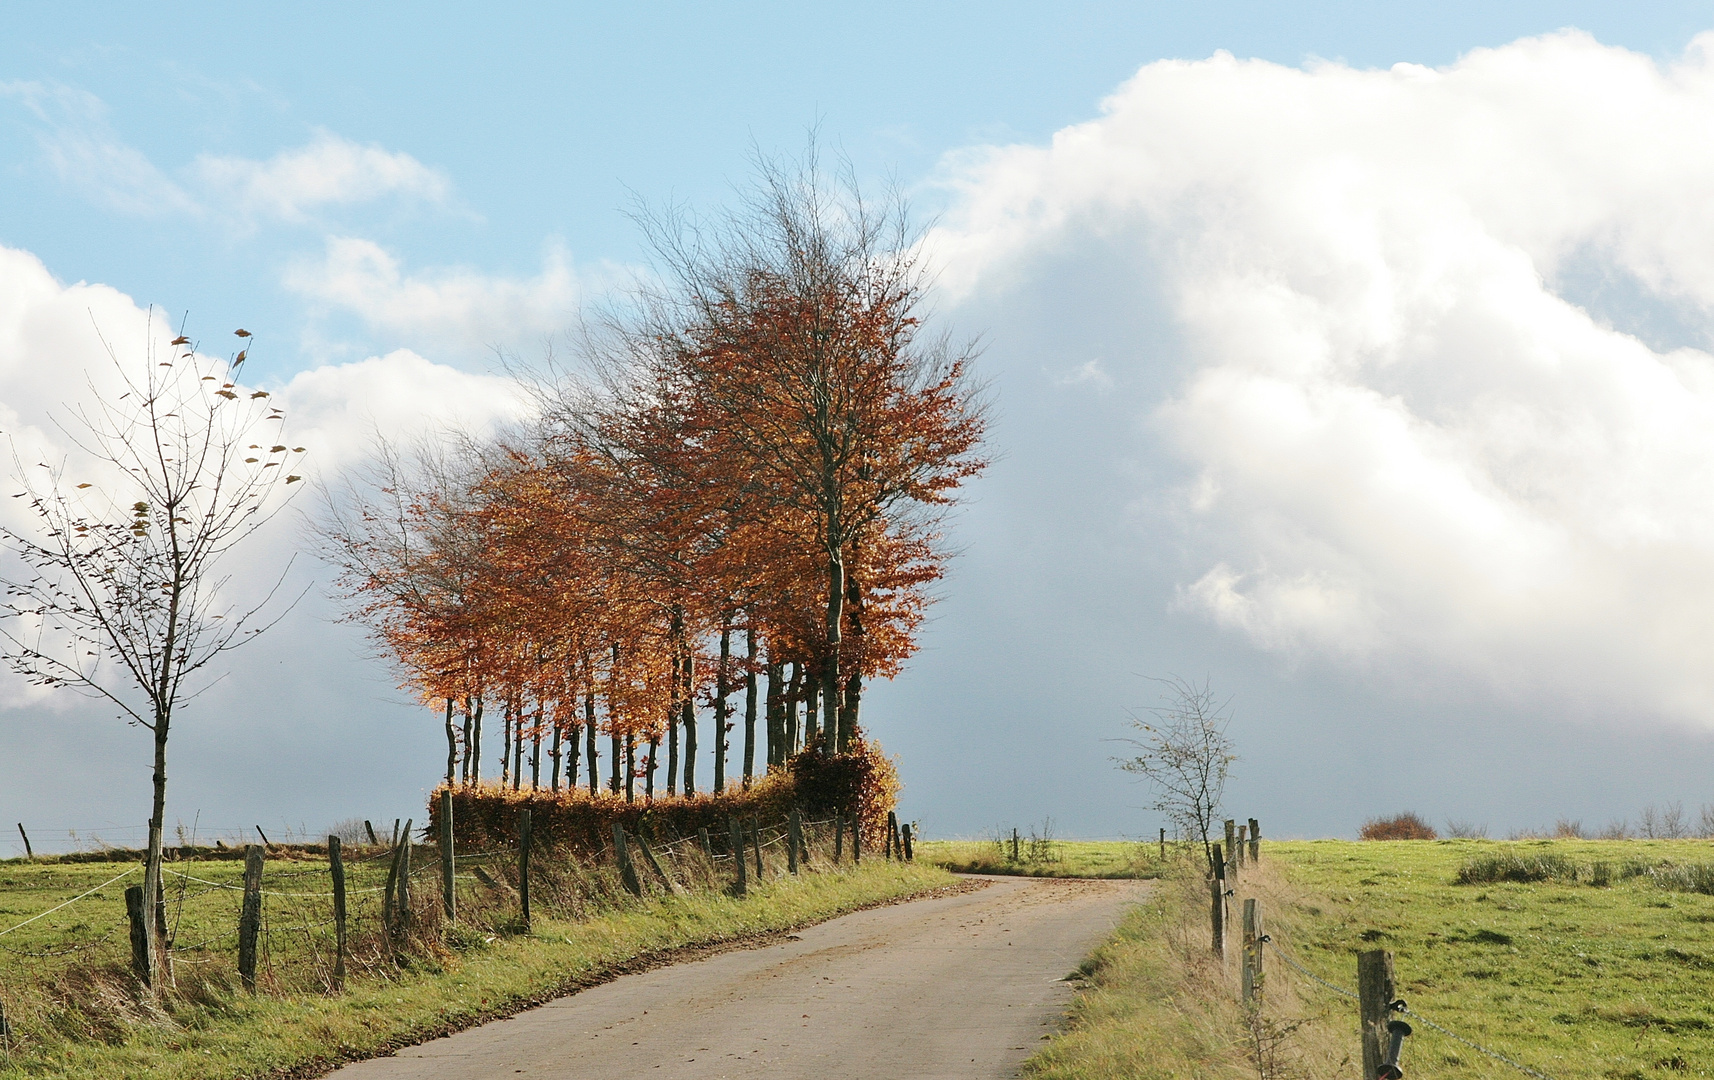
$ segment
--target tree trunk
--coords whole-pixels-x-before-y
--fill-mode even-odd
[[[668,714],[666,722],[668,749],[668,758],[666,770],[666,790],[669,797],[677,792],[677,776],[679,765],[679,736],[678,727],[680,671],[680,659],[676,650],[673,659],[672,686],[668,707]]]
[[[164,980],[165,965],[162,961],[165,945],[157,926],[162,885],[162,846],[166,782],[166,751],[168,739],[169,717],[157,713],[154,733],[154,760],[152,814],[148,829],[148,846],[143,887],[143,912],[145,939],[152,973],[151,986],[158,994]]]
[[[513,728],[512,701],[510,695],[503,701],[503,731],[501,760],[502,764],[501,785],[505,788],[511,781],[511,771]]]
[[[684,662],[684,689],[681,699],[681,721],[684,731],[683,792],[686,797],[696,794],[695,771],[697,743],[696,711],[694,697],[695,674],[694,669],[694,654],[687,650]]]
[[[803,729],[803,747],[807,750],[813,748],[818,739],[819,697],[821,687],[820,668],[812,664],[805,675],[803,694],[805,706]]]
[[[535,723],[532,731],[531,752],[530,764],[531,768],[532,791],[539,790],[540,765],[543,717],[543,708],[539,704]]]
[[[560,791],[561,767],[562,724],[559,720],[557,706],[552,732],[552,739],[549,752],[551,763],[551,791],[556,792]]]
[[[597,795],[599,788],[599,777],[595,696],[592,681],[585,695],[585,724],[587,785],[590,795]]]
[[[610,769],[610,791],[616,795],[621,789],[621,771],[624,765],[622,737],[617,727],[619,714],[618,704],[616,696],[619,683],[619,671],[621,652],[619,643],[611,643],[611,662],[607,711],[607,715],[610,737],[610,751],[612,758]]]
[[[471,768],[473,748],[472,734],[473,736],[472,719],[473,699],[468,693],[464,698],[462,731],[463,739],[462,757],[460,778],[463,783],[467,784],[471,783]]]
[[[823,725],[829,752],[836,752],[839,741],[839,719],[840,681],[839,676],[845,589],[844,564],[842,554],[835,549],[828,562],[828,597],[826,619],[828,652],[823,662],[821,693],[823,700]]]
[[[458,758],[457,732],[453,724],[454,706],[454,699],[449,696],[446,700],[445,731],[448,747],[448,753],[446,771],[446,783],[449,788],[454,784]]]
[[[651,736],[648,742],[648,751],[645,768],[645,800],[652,802],[655,785],[655,775],[660,739],[658,734]]]
[[[512,786],[514,791],[521,790],[523,766],[524,731],[524,708],[520,697],[514,695],[511,701],[511,707],[513,718],[513,752],[514,756]]]
[[[782,764],[791,757],[796,755],[800,748],[800,721],[799,704],[803,692],[804,670],[801,662],[794,661],[791,666],[790,678],[788,682],[783,720],[785,725],[785,737],[782,749]]]
[[[475,700],[475,707],[472,742],[470,748],[471,757],[470,780],[471,784],[480,784],[481,766],[481,752],[483,729],[484,699],[479,693]]]
[[[574,723],[570,726],[567,751],[566,786],[568,791],[575,791],[578,784],[579,751],[582,725]],[[571,714],[574,718],[576,714],[576,701],[575,693],[572,697]]]
[[[634,802],[634,782],[636,774],[635,755],[635,732],[627,732],[625,736],[625,769],[624,786],[625,798],[628,803]]]
[[[767,768],[771,770],[783,763],[784,721],[782,676],[783,665],[773,661],[771,648],[769,660],[765,667],[766,681],[765,687],[766,753]]]
[[[727,699],[730,691],[729,673],[731,635],[730,614],[723,615],[721,632],[719,662],[716,674],[716,696],[714,704],[715,720],[715,753],[713,767],[713,791],[718,794],[724,791],[729,729]]]
[[[752,781],[755,751],[758,692],[757,672],[758,646],[752,612],[745,630],[746,645],[745,694],[745,718],[743,764],[743,788],[748,789]]]
[[[841,743],[837,750],[843,754],[848,751],[851,739],[856,735],[858,728],[862,688],[862,678],[860,672],[854,671],[847,681],[844,694],[843,714],[839,730]]]

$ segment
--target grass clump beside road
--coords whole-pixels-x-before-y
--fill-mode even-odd
[[[1714,1005],[1707,992],[1714,959],[1714,852],[1706,841],[1453,840],[1392,842],[1269,842],[1261,865],[1239,872],[1233,912],[1251,895],[1261,900],[1266,931],[1272,936],[1263,1011],[1253,1019],[1237,1007],[1237,947],[1231,944],[1224,970],[1210,956],[1207,885],[1194,864],[1168,876],[1090,960],[1069,1026],[1028,1067],[1031,1076],[1084,1080],[1112,1077],[1314,1077],[1352,1074],[1359,1051],[1355,1002],[1322,988],[1280,961],[1284,952],[1329,983],[1355,990],[1357,952],[1382,948],[1393,952],[1399,993],[1415,1012],[1556,1080],[1653,1080],[1662,1076],[1714,1076]],[[1416,1027],[1402,1058],[1406,1074],[1492,1080],[1520,1073],[1407,1017]]]
[[[369,1057],[500,1016],[680,950],[738,942],[816,922],[859,908],[956,884],[938,867],[875,860],[860,867],[772,878],[739,900],[717,890],[606,903],[581,913],[567,906],[536,917],[531,933],[506,932],[502,921],[461,923],[401,966],[377,965],[338,994],[300,988],[251,995],[236,989],[230,952],[179,967],[179,990],[158,1007],[137,993],[121,966],[98,963],[59,963],[32,995],[19,994],[25,970],[17,953],[8,953],[0,980],[17,1033],[0,1076],[178,1080],[319,1075],[339,1062]],[[11,864],[0,873],[0,906],[9,907],[5,885],[37,868]],[[291,947],[289,933],[275,937],[282,951]],[[551,881],[540,888],[545,902],[555,890]],[[436,896],[421,910],[432,913]]]
[[[1013,859],[1010,839],[920,841],[913,846],[916,858],[958,873],[994,874],[1046,877],[1125,878],[1151,878],[1161,876],[1174,857],[1170,847],[1167,860],[1160,859],[1156,846],[1148,843],[1046,839],[1025,837],[1020,840],[1017,859]]]

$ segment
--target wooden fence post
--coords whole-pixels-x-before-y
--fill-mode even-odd
[[[905,861],[909,862],[914,861],[913,841],[911,824],[907,822],[901,826],[902,834],[902,841]]]
[[[1237,857],[1235,851],[1235,821],[1227,818],[1224,822],[1224,850],[1226,854],[1226,861],[1225,865],[1229,879],[1229,884],[1235,887],[1237,878],[1235,861]]]
[[[794,807],[789,814],[787,820],[788,872],[794,875],[799,874],[799,850],[802,840],[800,817],[798,811]]]
[[[640,828],[638,832],[634,837],[637,847],[645,862],[659,879],[668,892],[674,895],[679,895],[683,891],[664,869],[648,844]]]
[[[1241,1000],[1248,1007],[1255,1007],[1262,985],[1260,912],[1258,901],[1254,898],[1246,898],[1243,905],[1242,940],[1243,944],[1241,986]]]
[[[524,931],[528,933],[531,928],[530,893],[530,879],[529,868],[532,837],[531,812],[527,808],[520,810],[518,822],[519,868],[519,888],[521,911],[521,919]]]
[[[894,838],[896,833],[897,824],[896,811],[889,810],[887,816],[887,834],[885,841],[884,858],[890,860],[894,859],[896,855]]]
[[[1258,819],[1250,818],[1248,823],[1250,836],[1249,843],[1249,854],[1251,864],[1259,863],[1259,858],[1261,834]]]
[[[29,839],[21,822],[17,826],[26,849],[26,861],[33,861],[33,851]]]
[[[1012,831],[1011,846],[1011,861],[1015,863],[1020,861],[1020,842],[1019,831],[1015,826]]]
[[[397,922],[401,931],[409,927],[412,919],[410,900],[410,886],[412,846],[411,832],[414,819],[407,819],[399,837],[399,873],[397,887]]]
[[[1165,862],[1166,856],[1166,840],[1164,827],[1159,828],[1159,852],[1161,861]]]
[[[443,911],[448,924],[456,922],[455,871],[455,859],[452,791],[448,789],[442,791],[440,802],[440,857],[442,877]]]
[[[1236,865],[1241,868],[1245,865],[1245,854],[1248,826],[1241,824],[1237,826],[1236,840],[1234,849]]]
[[[365,819],[364,825],[369,841],[372,846],[379,846],[379,842],[373,826],[369,820]]]
[[[851,843],[853,863],[859,866],[861,861],[861,822],[858,814],[853,814],[851,818]]]
[[[621,823],[615,820],[612,827],[616,861],[624,887],[634,895],[641,897],[643,890],[633,862],[630,857],[626,834]]]
[[[1211,915],[1213,952],[1220,959],[1224,960],[1224,914],[1226,879],[1221,845],[1217,843],[1213,845],[1213,873],[1210,879],[1212,904]]]
[[[709,834],[706,827],[700,827],[698,831],[699,842],[705,857],[712,859],[713,854]]]
[[[346,885],[342,856],[342,842],[338,836],[330,835],[328,839],[328,848],[331,876],[336,949],[333,976],[333,988],[337,991],[343,988],[346,975],[347,933]]]
[[[124,896],[129,920],[133,971],[144,985],[153,986],[152,958],[150,954],[144,910],[144,886],[139,885],[126,888]]]
[[[264,847],[247,844],[243,880],[243,892],[238,937],[238,969],[243,989],[254,991],[261,908],[261,882],[264,860]]]
[[[1358,989],[1362,1043],[1363,1070],[1366,1077],[1377,1077],[1385,1061],[1389,1040],[1387,1026],[1392,1004],[1396,999],[1392,953],[1388,951],[1377,950],[1358,953]]]
[[[746,854],[743,829],[736,815],[730,815],[728,819],[731,849],[735,867],[735,876],[733,887],[734,894],[741,897],[747,894]]]

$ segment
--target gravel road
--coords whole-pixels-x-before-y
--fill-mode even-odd
[[[758,1077],[872,1080],[1009,1077],[1058,1022],[1072,991],[1063,979],[1147,889],[1140,882],[995,878],[973,892],[857,912],[804,930],[781,943],[626,976],[503,1020],[402,1051],[396,1056],[351,1064],[330,1075],[341,1080],[447,1080],[660,1078],[664,1080]]]

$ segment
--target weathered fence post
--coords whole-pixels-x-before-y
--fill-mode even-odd
[[[373,826],[369,820],[365,819],[364,825],[369,841],[372,846],[379,846],[379,841]]]
[[[736,815],[728,816],[728,825],[732,855],[735,866],[735,877],[733,885],[734,894],[741,897],[747,893],[746,856],[743,829]]]
[[[448,924],[456,921],[455,873],[455,860],[452,792],[448,789],[442,791],[440,802],[440,857],[442,877],[443,911]]]
[[[342,990],[346,975],[347,931],[346,883],[342,857],[342,842],[338,836],[331,834],[328,838],[328,849],[331,877],[336,950],[332,982],[334,990]]]
[[[668,892],[674,895],[679,895],[683,891],[664,869],[656,857],[646,840],[640,827],[638,832],[634,837],[637,847],[645,862],[659,879]]]
[[[1015,863],[1020,861],[1020,840],[1018,828],[1014,827],[1012,831],[1011,846],[1011,861]]]
[[[698,831],[698,836],[700,845],[705,857],[712,859],[713,854],[709,834],[706,827],[700,827]]]
[[[1236,840],[1234,849],[1236,865],[1241,868],[1245,865],[1245,854],[1248,826],[1241,824],[1237,826]]]
[[[1237,877],[1235,861],[1237,857],[1235,851],[1235,821],[1227,818],[1224,822],[1224,850],[1226,854],[1226,868],[1231,885],[1235,886]]]
[[[1224,912],[1226,883],[1223,857],[1221,845],[1217,843],[1213,845],[1212,866],[1213,872],[1210,878],[1212,901],[1211,917],[1213,952],[1218,957],[1224,960]]]
[[[527,934],[531,928],[530,891],[530,853],[532,838],[531,811],[526,808],[520,811],[518,822],[519,868],[519,887],[522,927]]]
[[[905,823],[901,826],[904,857],[905,861],[910,862],[914,860],[912,828],[910,823]]]
[[[153,986],[152,958],[150,952],[144,910],[144,886],[138,885],[126,888],[124,896],[129,920],[133,971],[144,985]]]
[[[254,991],[261,908],[261,882],[264,860],[264,847],[247,844],[243,880],[243,892],[238,937],[238,967],[240,979],[244,989]]]
[[[641,896],[643,890],[633,862],[630,857],[626,834],[621,823],[615,820],[612,827],[616,861],[624,887],[634,895]]]
[[[1259,864],[1259,856],[1261,835],[1258,820],[1254,818],[1249,818],[1249,857],[1252,864]]]
[[[400,849],[397,904],[397,922],[401,931],[407,928],[411,921],[410,888],[412,845],[411,831],[415,819],[407,819],[399,837],[399,851]]]
[[[884,858],[888,860],[894,859],[898,853],[895,852],[895,845],[894,841],[897,827],[896,811],[889,810],[887,816],[887,835],[885,839]]]
[[[1245,1005],[1253,1007],[1257,1002],[1263,980],[1261,957],[1262,941],[1259,902],[1254,898],[1246,898],[1243,905],[1241,999]]]
[[[794,807],[789,814],[787,820],[788,872],[794,875],[799,874],[799,849],[802,842],[801,824],[799,813]]]
[[[1396,997],[1392,954],[1388,951],[1378,950],[1358,953],[1358,990],[1362,1044],[1363,1071],[1366,1077],[1378,1077],[1386,1061],[1388,1042],[1387,1023]]]
[[[33,860],[33,851],[29,839],[21,822],[17,826],[26,849],[26,860]]]
[[[841,860],[844,835],[845,821],[843,816],[835,813],[835,838],[833,857],[833,861],[836,867]]]
[[[1164,827],[1159,828],[1159,847],[1160,859],[1164,862],[1166,858],[1166,840]]]

